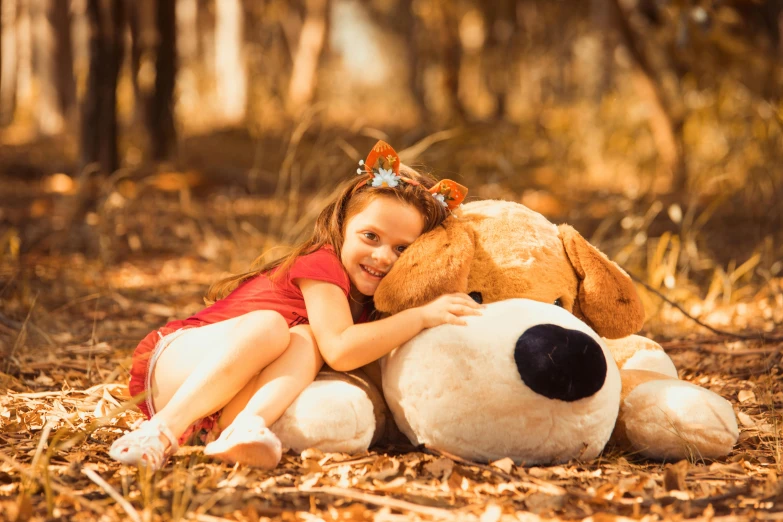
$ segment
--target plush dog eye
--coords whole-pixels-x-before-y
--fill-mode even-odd
[[[554,302],[554,305],[561,307],[563,307],[562,299],[561,298],[557,298]]]
[[[470,292],[468,295],[476,302],[479,304],[482,304],[483,300],[482,294],[479,292]]]

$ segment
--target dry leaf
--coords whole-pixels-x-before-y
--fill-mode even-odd
[[[677,490],[682,491],[687,491],[686,481],[686,477],[688,473],[690,465],[685,459],[674,464],[669,464],[665,466],[663,479],[665,490],[668,491],[673,491]]]
[[[486,508],[484,512],[480,518],[480,522],[497,522],[501,519],[502,513],[502,509],[498,504],[490,503]]]
[[[751,417],[742,411],[738,411],[737,416],[739,420],[741,425],[749,428],[756,427],[756,421]]]
[[[508,474],[510,474],[514,467],[514,461],[510,458],[507,457],[490,463],[491,465],[503,471]]]
[[[442,479],[448,479],[452,472],[454,467],[454,462],[447,458],[438,458],[437,460],[425,464],[424,471],[437,478]]]
[[[557,510],[562,508],[567,500],[567,495],[551,495],[541,492],[533,492],[525,497],[525,506],[531,511],[538,514]]]
[[[369,478],[377,480],[384,480],[398,474],[400,466],[400,462],[395,458],[383,456],[376,460],[367,476]]]

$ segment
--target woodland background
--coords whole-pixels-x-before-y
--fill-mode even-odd
[[[783,508],[780,359],[783,316],[783,1],[777,0],[171,0],[0,0],[0,519],[141,519],[256,520],[261,516],[294,519],[480,518],[484,520],[631,516],[651,519],[779,519]],[[273,257],[307,233],[322,204],[379,137],[393,143],[405,161],[470,186],[470,199],[499,198],[521,202],[557,223],[568,221],[636,278],[649,317],[643,333],[664,344],[684,377],[734,401],[743,432],[738,447],[727,460],[657,463],[610,451],[598,462],[541,468],[478,464],[408,448],[386,448],[365,456],[293,454],[271,475],[204,460],[197,448],[179,455],[158,477],[139,477],[107,460],[107,445],[139,414],[122,406],[131,349],[152,327],[198,310],[207,286],[226,272],[243,271],[261,252]]]

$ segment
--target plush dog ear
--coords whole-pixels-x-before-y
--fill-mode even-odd
[[[463,292],[467,290],[468,276],[474,253],[474,231],[458,218],[449,216],[441,226],[421,236],[411,245],[405,251],[379,285],[374,296],[375,309],[385,313],[395,313],[410,308],[422,305],[446,293]]]
[[[558,229],[568,257],[579,279],[577,295],[574,305],[574,314],[592,327],[599,335],[611,339],[621,338],[639,332],[644,322],[644,308],[631,279],[621,268],[583,238],[578,232],[568,225],[559,225]]]

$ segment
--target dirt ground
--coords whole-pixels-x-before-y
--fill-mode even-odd
[[[741,429],[740,441],[729,457],[667,463],[655,462],[608,448],[598,460],[547,467],[516,466],[511,462],[473,463],[420,447],[383,447],[364,455],[326,454],[314,450],[285,455],[280,466],[271,473],[225,465],[203,457],[201,446],[184,446],[155,477],[143,475],[109,460],[107,449],[141,414],[124,405],[131,350],[148,331],[173,317],[184,317],[201,307],[206,287],[228,268],[233,270],[252,259],[264,243],[265,223],[241,219],[245,211],[259,214],[274,202],[236,197],[229,217],[216,211],[229,205],[221,195],[195,203],[185,191],[156,189],[134,206],[121,207],[122,200],[106,194],[97,220],[88,214],[72,221],[55,196],[39,196],[24,180],[6,180],[2,195],[6,223],[24,222],[26,228],[3,227],[0,276],[0,520],[200,520],[373,520],[458,519],[483,521],[556,519],[713,520],[783,520],[783,387],[781,383],[781,341],[745,340],[711,333],[685,320],[674,337],[644,332],[660,341],[673,358],[682,378],[712,390],[733,402]],[[779,324],[775,299],[753,311]],[[779,279],[756,291],[781,295],[783,284]],[[35,237],[34,248],[19,252],[18,237]],[[738,323],[746,334],[760,331],[753,320]],[[63,230],[68,230],[68,245],[83,241],[78,248],[61,247]],[[231,250],[234,244],[246,245],[246,251]],[[765,336],[782,338],[783,329]],[[27,213],[20,222],[13,213]]]

